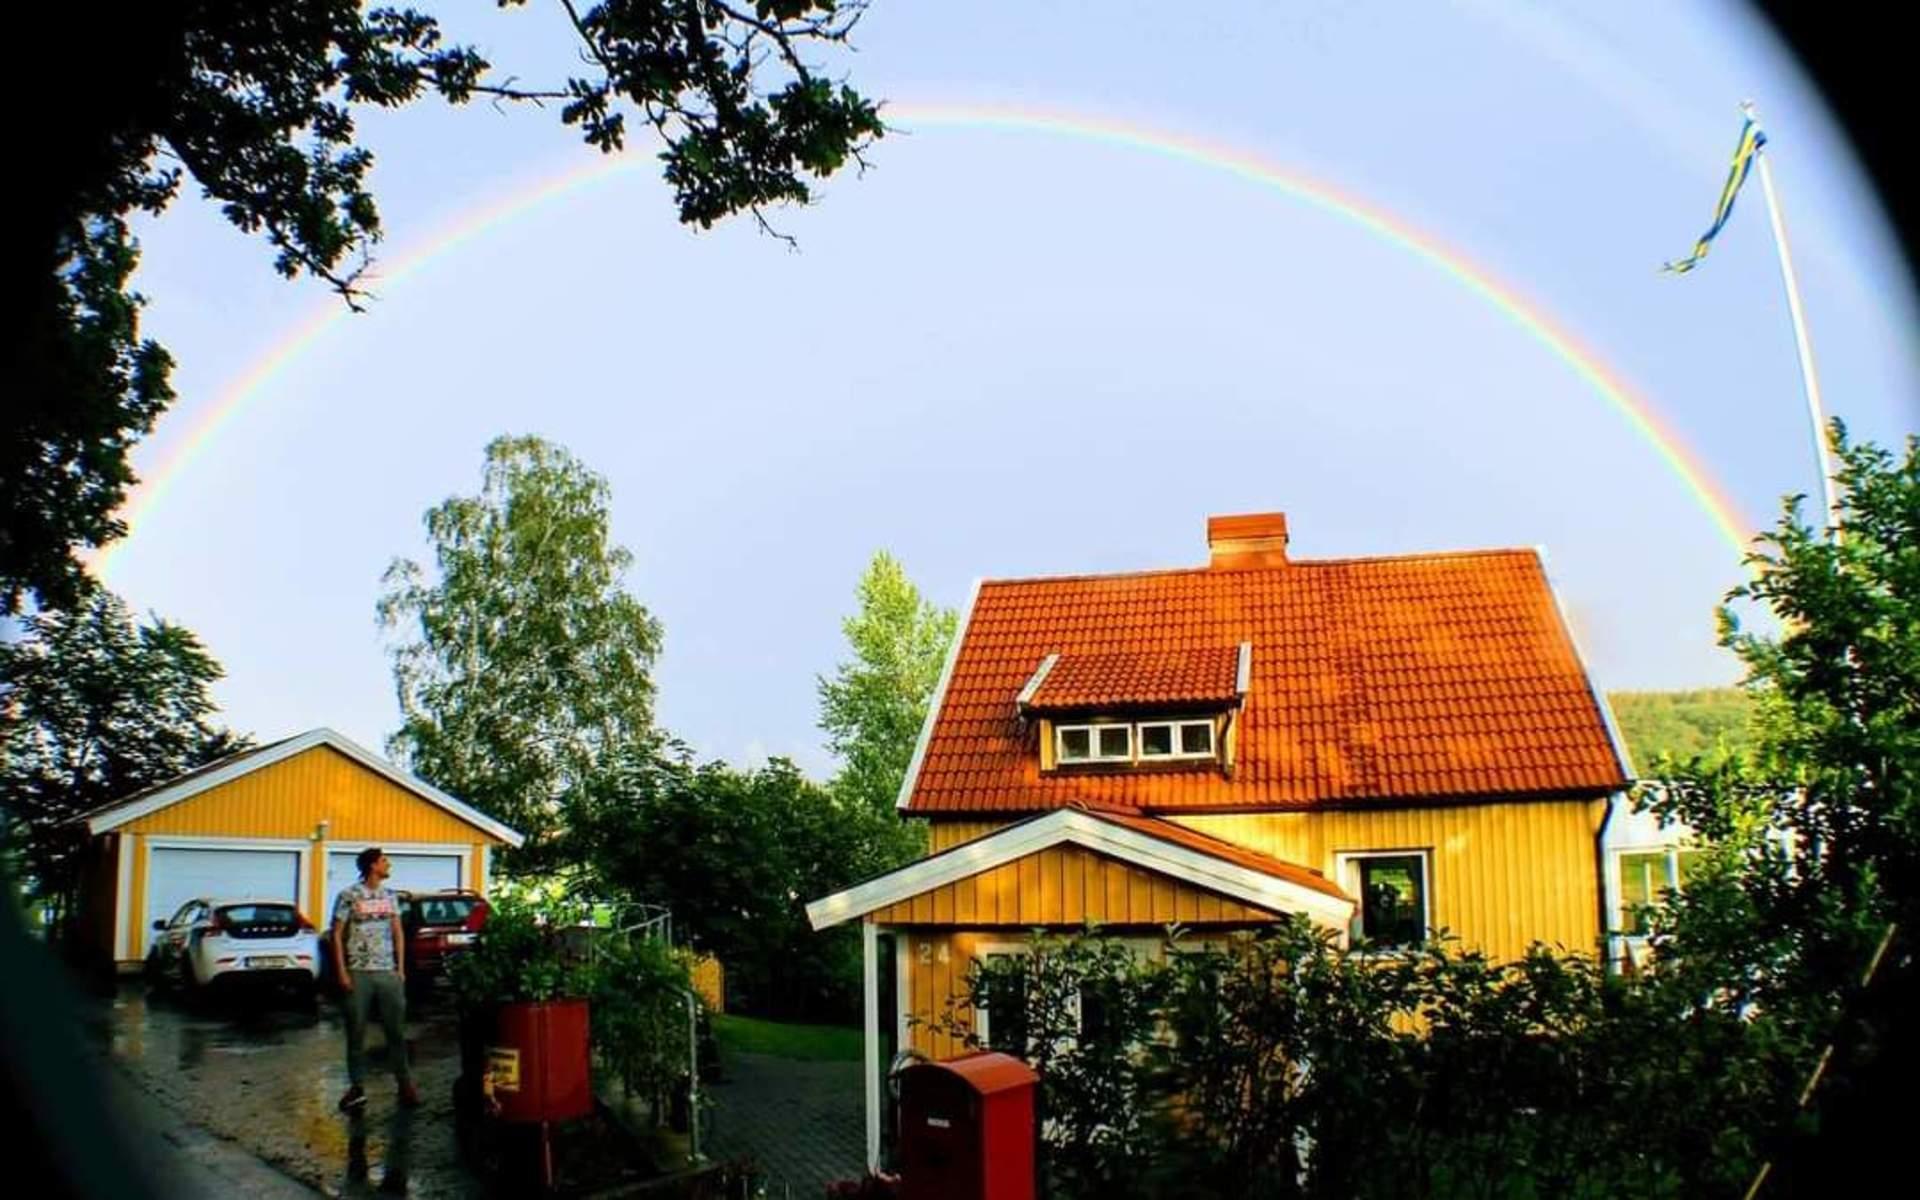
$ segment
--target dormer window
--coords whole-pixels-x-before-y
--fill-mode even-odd
[[[1088,767],[1186,767],[1217,762],[1230,776],[1233,769],[1236,715],[1244,704],[1250,675],[1251,644],[1186,649],[1045,655],[1014,699],[1019,715],[1040,725],[1040,770]]]
[[[1122,764],[1214,759],[1215,755],[1215,727],[1212,719],[1160,719],[1131,723],[1063,724],[1053,727],[1056,762],[1063,766],[1090,764]]]
[[[1210,758],[1214,756],[1214,726],[1211,720],[1186,720],[1182,721],[1144,722],[1138,724],[1139,756],[1143,760]]]
[[[1062,764],[1081,763],[1122,763],[1131,761],[1133,756],[1133,727],[1126,724],[1099,724],[1095,725],[1063,725],[1056,727],[1057,758]]]

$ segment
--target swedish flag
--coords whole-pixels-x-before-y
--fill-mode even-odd
[[[1726,182],[1719,197],[1711,226],[1697,241],[1690,256],[1682,260],[1666,263],[1664,270],[1675,273],[1685,273],[1694,269],[1707,254],[1710,244],[1726,224],[1733,210],[1735,198],[1750,172],[1757,156],[1767,140],[1751,109],[1745,108],[1745,118]]]

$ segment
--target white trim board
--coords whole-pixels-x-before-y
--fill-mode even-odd
[[[961,648],[968,633],[983,581],[977,577],[971,586],[965,607],[956,625],[956,631],[933,694],[895,803],[897,810],[906,810],[920,774],[933,729],[941,713]]]
[[[89,834],[107,832],[253,772],[288,759],[313,748],[327,746],[456,817],[516,848],[525,842],[521,834],[407,772],[333,730],[321,727],[254,752],[239,755],[228,765],[199,774],[133,802],[103,811],[86,820]]]
[[[814,930],[825,929],[943,885],[969,877],[1063,843],[1071,843],[1270,911],[1305,913],[1317,923],[1344,931],[1353,910],[1353,902],[1108,822],[1074,809],[1062,809],[1009,827],[808,904],[807,913]]]

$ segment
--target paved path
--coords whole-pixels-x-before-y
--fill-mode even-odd
[[[865,1164],[863,1094],[859,1062],[810,1062],[737,1052],[724,1052],[723,1080],[706,1086],[715,1106],[706,1151],[716,1159],[749,1158],[772,1175],[769,1200],[820,1200],[829,1181],[862,1176]]]

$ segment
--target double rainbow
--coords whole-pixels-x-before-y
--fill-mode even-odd
[[[1339,219],[1428,264],[1483,301],[1559,359],[1624,420],[1683,485],[1737,557],[1744,552],[1754,527],[1694,452],[1649,403],[1547,311],[1458,250],[1373,203],[1248,151],[1187,135],[1070,112],[969,105],[894,104],[886,109],[888,119],[899,126],[991,130],[1076,139],[1150,154],[1238,177]],[[330,295],[303,321],[272,345],[207,408],[129,498],[123,514],[132,533],[165,499],[173,483],[214,448],[220,432],[249,401],[267,395],[274,380],[350,312]],[[460,212],[427,238],[382,265],[378,280],[389,287],[512,220],[621,174],[658,169],[651,157],[622,156],[600,158]],[[105,579],[119,542],[97,555],[95,569]]]

